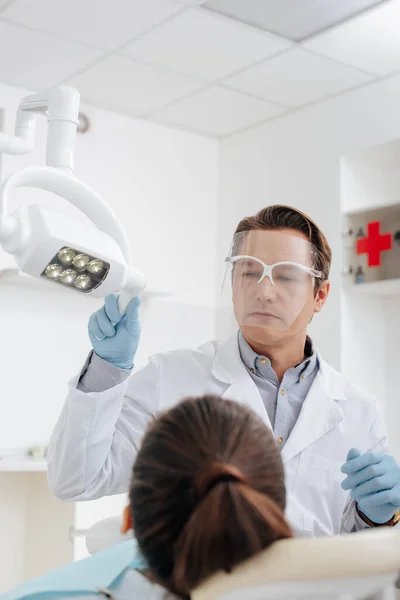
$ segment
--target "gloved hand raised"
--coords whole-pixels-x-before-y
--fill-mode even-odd
[[[140,298],[136,297],[131,300],[127,307],[125,315],[121,318],[118,306],[118,297],[112,294],[105,298],[105,303],[103,307],[90,316],[88,328],[90,341],[96,354],[104,360],[119,368],[128,370],[132,368],[135,355],[138,347],[141,329],[139,318],[139,312]]]
[[[384,523],[390,520],[400,507],[400,467],[394,458],[388,454],[375,452],[360,454],[359,450],[353,449],[348,453],[346,462],[341,469],[347,476],[342,483],[342,489],[351,491],[351,497],[357,501],[359,509],[374,523]]]

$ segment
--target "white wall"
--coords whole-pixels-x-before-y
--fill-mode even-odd
[[[400,136],[400,76],[395,76],[313,106],[308,107],[223,141],[220,146],[219,217],[219,257],[223,257],[227,251],[235,225],[242,216],[250,214],[270,203],[287,203],[303,210],[316,220],[326,234],[331,245],[334,257],[331,274],[332,286],[331,294],[323,313],[315,318],[311,327],[311,333],[324,357],[337,368],[341,367],[340,309],[341,223],[340,189],[340,156],[353,153],[364,147],[377,145]],[[225,324],[225,309],[220,309],[220,323]],[[341,365],[346,372],[346,364]]]
[[[122,221],[128,233],[136,266],[145,272],[152,286],[172,288],[173,294],[167,302],[155,301],[144,305],[143,337],[137,363],[143,363],[149,353],[184,345],[196,345],[212,337],[214,333],[215,267],[218,155],[217,142],[199,136],[128,118],[105,111],[83,107],[91,122],[91,129],[87,134],[78,136],[75,157],[75,173],[102,195],[108,201]],[[2,370],[2,391],[0,405],[0,447],[19,447],[29,443],[46,443],[65,396],[67,382],[80,367],[89,349],[86,331],[88,317],[99,303],[47,286],[46,293],[43,286],[23,290],[0,282],[0,330],[5,341],[0,348],[0,362]],[[5,176],[26,165],[44,164],[46,121],[40,117],[38,124],[37,149],[24,157],[4,157]],[[48,206],[85,220],[77,210],[54,196],[35,190],[16,190],[14,206],[40,198]],[[5,111],[5,132],[12,133],[18,101],[26,91],[0,85],[0,105]],[[3,252],[0,256],[0,266],[12,262]]]

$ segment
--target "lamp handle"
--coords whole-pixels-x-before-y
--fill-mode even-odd
[[[145,287],[146,283],[145,277],[141,272],[135,269],[131,269],[128,278],[128,282],[120,294],[118,300],[118,305],[121,316],[123,316],[130,301],[135,297],[141,294]]]
[[[88,217],[97,228],[112,237],[119,246],[129,268],[131,261],[131,256],[128,238],[117,216],[101,196],[85,183],[63,171],[50,167],[29,167],[13,174],[5,180],[0,190],[0,214],[7,215],[7,207],[8,195],[12,189],[22,187],[30,187],[42,189],[53,193],[63,198],[80,210]]]

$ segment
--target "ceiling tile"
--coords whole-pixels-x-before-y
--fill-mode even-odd
[[[6,5],[10,3],[10,0],[0,0],[0,15],[3,9],[4,9]]]
[[[255,62],[276,54],[289,46],[288,42],[225,18],[199,9],[192,9],[177,16],[123,49],[123,53],[142,60],[162,65],[180,72],[194,75],[210,80],[214,80],[244,68]]]
[[[124,44],[181,9],[177,3],[169,0],[58,0],[14,0],[13,4],[3,12],[2,18],[57,35],[62,36],[103,49],[112,49]]]
[[[400,69],[400,36],[399,32],[400,14],[400,0],[391,0],[335,28],[305,42],[303,46],[316,52],[377,75],[385,75]]]
[[[282,113],[284,109],[277,106],[237,92],[216,86],[212,86],[202,91],[193,95],[151,115],[152,119],[166,124],[182,126],[201,133],[220,137],[234,132],[258,122],[266,120]]]
[[[301,49],[293,49],[264,62],[224,81],[222,84],[289,107],[295,107],[324,98],[370,81],[373,78],[351,67],[348,67]]]
[[[208,9],[226,15],[264,30],[294,41],[299,41],[325,29],[342,22],[362,11],[385,0],[348,0],[344,1],[298,0],[208,0],[204,7]]]
[[[83,102],[132,116],[142,116],[204,86],[204,82],[195,78],[172,72],[161,67],[143,64],[136,62],[131,59],[115,56],[110,56],[101,61],[68,82],[79,90]]]
[[[89,64],[99,56],[100,52],[77,43],[59,39],[47,34],[16,26],[0,20],[0,81],[34,90],[50,87],[61,82]]]

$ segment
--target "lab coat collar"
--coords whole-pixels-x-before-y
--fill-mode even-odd
[[[319,364],[318,373],[305,400],[298,419],[282,451],[282,458],[285,463],[340,423],[343,419],[339,405],[341,400],[345,399],[344,382],[342,376],[323,360],[317,350],[317,357]],[[237,332],[218,348],[213,362],[212,371],[213,376],[228,385],[223,397],[243,403],[251,407],[272,430],[272,427],[258,388],[249,374],[240,356]]]
[[[285,463],[326,434],[344,419],[340,407],[340,401],[344,399],[344,387],[342,377],[318,355],[319,367],[317,375],[304,402],[298,419],[282,451],[282,458]]]
[[[212,374],[220,381],[226,383],[230,383],[244,372],[247,373],[246,368],[240,356],[238,340],[238,334],[237,332],[229,338],[218,347],[214,359],[212,367]]]
[[[257,386],[253,380],[249,375],[247,369],[240,356],[238,340],[238,334],[236,333],[219,347],[213,362],[212,371],[213,376],[222,382],[228,384],[228,386],[222,397],[226,399],[230,399],[247,405],[254,410],[265,423],[268,426],[272,429],[267,413]]]

